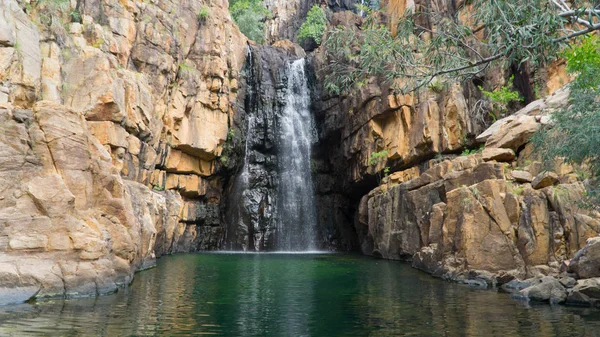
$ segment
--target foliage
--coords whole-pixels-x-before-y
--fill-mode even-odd
[[[272,14],[268,11],[264,5],[262,0],[232,0],[229,7],[231,15],[242,33],[255,42],[260,43],[264,40],[264,20]]]
[[[77,10],[73,10],[71,11],[70,11],[69,15],[71,19],[71,22],[82,23],[82,17],[81,13]]]
[[[568,72],[578,76],[569,85],[571,91],[568,106],[552,114],[551,119],[552,123],[544,128],[534,136],[533,141],[537,149],[541,153],[546,165],[550,166],[556,158],[562,158],[567,164],[576,164],[585,166],[590,170],[591,176],[589,180],[589,201],[600,202],[600,186],[598,180],[600,173],[600,102],[598,98],[600,94],[600,43],[597,37],[587,37],[579,44],[574,46],[565,52]]]
[[[478,87],[487,98],[491,101],[492,105],[492,110],[490,114],[495,121],[498,117],[502,117],[502,115],[508,111],[508,104],[517,101],[522,101],[523,99],[518,91],[513,89],[513,85],[514,75],[508,79],[507,84],[495,90],[491,91],[487,91],[481,86]]]
[[[483,151],[484,146],[481,147],[476,149],[465,149],[461,154],[461,156],[466,156],[475,154],[480,153]]]
[[[504,85],[500,88],[493,91],[485,91],[480,85],[479,87],[483,94],[493,102],[498,104],[505,109],[508,104],[515,101],[522,101],[522,99],[519,92],[513,89],[513,84],[514,76],[513,74],[508,81],[507,85]]]
[[[369,160],[369,165],[376,168],[380,163],[385,162],[386,162],[388,157],[388,153],[387,149],[382,151],[376,152],[371,153]],[[383,170],[384,176],[385,177],[389,176],[390,168],[386,166]],[[377,171],[377,176],[378,184],[381,184],[382,177],[381,172],[382,171]]]
[[[429,83],[427,87],[434,92],[439,93],[441,93],[445,87],[444,83],[438,80],[434,80],[430,83]]]
[[[573,9],[562,0],[551,1],[543,0],[520,1],[508,0],[483,0],[470,2],[454,14],[446,12],[442,13],[424,9],[415,12],[407,11],[398,23],[397,34],[392,34],[390,28],[380,24],[377,14],[369,15],[361,27],[342,26],[332,29],[323,43],[326,48],[328,66],[324,71],[327,89],[334,94],[346,93],[372,76],[379,76],[400,90],[406,92],[426,86],[434,79],[442,81],[452,81],[469,79],[481,73],[494,63],[521,65],[526,62],[533,67],[542,65],[555,58],[570,39],[600,29],[600,10],[584,8],[581,1],[573,1]],[[420,22],[436,22],[435,28],[423,27]]]
[[[210,14],[209,10],[207,6],[203,6],[200,10],[197,15],[198,20],[200,21],[204,21],[208,18]]]
[[[188,74],[194,70],[195,69],[193,65],[193,64],[188,63],[187,61],[182,61],[184,62],[179,63],[178,67],[180,75]]]
[[[91,45],[95,48],[100,48],[104,43],[104,39],[100,39],[102,38],[95,40],[95,42]]]
[[[386,150],[382,150],[384,151],[375,152],[371,153],[369,160],[369,165],[374,166],[378,165],[380,162],[386,160],[388,155],[388,151]]]
[[[600,53],[598,52],[599,44],[599,40],[598,36],[592,35],[581,39],[581,43],[574,47],[567,49],[563,54],[567,61],[567,71],[571,73],[579,73],[586,70],[590,67],[600,67]]]
[[[511,182],[508,182],[507,184],[512,194],[519,196],[523,194],[524,188],[520,185],[515,185]]]
[[[232,153],[234,145],[235,137],[235,130],[232,128],[230,128],[227,134],[227,135],[223,149],[222,153],[219,159],[222,164],[226,167],[229,165],[229,155]]]
[[[153,186],[153,190],[160,191],[164,191],[165,189],[165,187],[164,186],[154,185]]]
[[[302,42],[302,41],[313,40],[317,45],[321,45],[321,40],[327,27],[327,20],[324,9],[317,5],[313,5],[309,12],[307,13],[307,17],[305,22],[301,26],[298,33],[298,40]]]

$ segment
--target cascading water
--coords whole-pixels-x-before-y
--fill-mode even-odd
[[[225,248],[230,249],[234,249],[255,250],[254,225],[252,217],[257,212],[253,212],[253,199],[252,192],[250,188],[251,177],[250,170],[250,142],[254,130],[255,120],[255,116],[251,113],[246,114],[246,124],[243,163],[240,174],[236,178],[234,182],[229,202],[229,208],[227,212],[228,221],[230,226]],[[254,83],[254,58],[250,46],[248,46],[247,53],[247,60],[246,75],[250,83]],[[255,93],[253,88],[249,88],[246,99],[248,107],[255,105]],[[244,237],[242,245],[235,237]]]
[[[305,71],[305,61],[303,58],[288,64],[288,79],[285,105],[280,118],[280,142],[278,150],[279,186],[277,241],[276,247],[278,250],[297,251],[315,250],[316,237],[316,215],[312,180],[311,175],[311,149],[313,129],[313,120],[309,109],[310,103],[309,91]]]

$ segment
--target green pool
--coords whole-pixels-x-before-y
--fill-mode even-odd
[[[600,310],[543,305],[529,305],[492,290],[482,290],[438,280],[398,262],[373,259],[356,255],[332,254],[215,254],[179,255],[160,259],[157,268],[138,273],[132,286],[113,295],[91,298],[47,301],[30,304],[0,307],[0,336],[184,336],[195,335],[240,336],[527,336],[600,336]]]

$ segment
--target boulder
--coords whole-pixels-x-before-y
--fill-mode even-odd
[[[515,159],[516,156],[514,151],[512,149],[498,148],[484,148],[482,155],[482,160],[487,161],[495,160],[501,162],[509,162]]]
[[[533,180],[532,183],[532,187],[535,189],[541,189],[545,187],[551,186],[559,182],[559,180],[558,176],[554,172],[544,171],[536,176]]]
[[[486,142],[486,148],[508,148],[516,151],[523,145],[528,142],[531,137],[538,129],[540,125],[534,116],[518,116],[513,120],[500,127],[497,132],[491,135]]]
[[[518,117],[516,115],[512,115],[504,118],[500,119],[495,122],[487,129],[475,138],[478,143],[485,143],[491,136],[495,134],[504,126],[512,121]]]
[[[576,274],[580,278],[587,278],[600,277],[600,237],[595,237],[587,240],[587,245],[577,252],[571,261],[568,266],[568,270]]]
[[[526,288],[520,291],[522,295],[534,301],[546,302],[555,303],[563,303],[567,298],[567,292],[565,288],[556,278],[550,276],[546,276],[541,279],[539,283]]]
[[[519,183],[530,183],[534,180],[532,174],[526,171],[518,170],[514,170],[510,172],[514,180]]]
[[[528,278],[530,279],[522,280],[518,279],[514,279],[502,285],[501,287],[504,291],[511,292],[519,292],[524,289],[531,287],[540,283],[541,282],[541,278]]]
[[[569,294],[566,302],[567,304],[576,305],[591,306],[600,307],[600,278],[591,278],[577,281],[577,283]]]
[[[577,280],[575,278],[567,276],[559,278],[559,282],[566,288],[572,288],[577,284]]]

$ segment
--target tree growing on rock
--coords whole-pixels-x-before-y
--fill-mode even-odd
[[[600,101],[597,97],[600,97],[600,39],[595,36],[588,36],[581,43],[567,50],[564,54],[567,61],[567,71],[577,77],[569,84],[570,90],[569,103],[567,107],[551,115],[551,123],[534,136],[534,143],[546,163],[550,163],[556,158],[561,158],[571,164],[583,165],[590,170],[591,176],[588,180],[588,206],[597,205],[600,201],[600,185],[598,181],[600,174]]]
[[[592,6],[586,1],[544,0],[519,1],[509,0],[483,0],[471,2],[467,1],[454,13],[442,13],[426,9],[408,9],[400,19],[392,17],[393,27],[386,26],[378,13],[371,13],[361,26],[339,26],[330,30],[324,42],[328,64],[324,70],[326,89],[333,94],[346,93],[364,84],[373,76],[383,78],[397,90],[407,92],[433,85],[437,87],[448,81],[465,81],[481,75],[492,66],[506,68],[510,65],[540,67],[561,56],[566,56],[569,72],[577,77],[571,85],[570,105],[552,115],[553,125],[542,130],[534,140],[547,161],[560,157],[570,163],[587,164],[594,178],[600,176],[600,79],[600,46],[597,38],[585,37],[600,29],[600,6]],[[519,98],[508,86],[505,91],[487,92],[488,99],[501,98],[504,105]],[[592,199],[600,202],[600,189],[597,178],[588,179]],[[582,37],[584,42],[569,50],[569,44],[577,43]]]
[[[433,81],[469,79],[482,73],[492,65],[500,63],[521,65],[527,62],[532,67],[540,66],[554,59],[570,40],[600,29],[600,9],[588,6],[582,1],[546,0],[518,1],[510,0],[484,0],[465,3],[455,14],[442,13],[425,9],[417,11],[409,8],[392,29],[382,24],[377,13],[369,15],[361,27],[335,27],[328,34],[324,42],[329,62],[326,71],[326,86],[329,91],[336,94],[347,92],[373,75],[382,77],[402,91],[412,91],[428,85]]]
[[[327,20],[325,12],[319,5],[314,5],[307,14],[306,20],[301,26],[298,32],[298,40],[301,42],[313,42],[317,45],[321,45],[321,40],[327,27]]]
[[[264,5],[262,0],[231,0],[229,9],[233,19],[243,34],[251,40],[260,43],[264,40],[264,20],[272,14]]]

